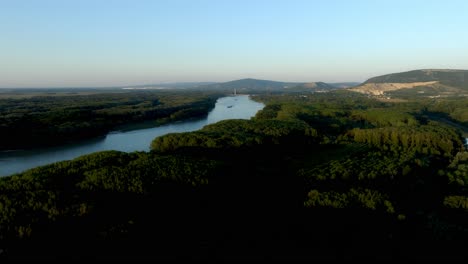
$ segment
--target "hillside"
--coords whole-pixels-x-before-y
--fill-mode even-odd
[[[461,70],[439,69],[427,69],[423,70],[417,70],[399,73],[389,74],[371,78],[364,83],[400,83],[423,82],[438,81],[443,84],[448,85],[455,87],[463,87],[468,88],[468,70]]]
[[[324,91],[337,89],[340,88],[327,83],[321,82],[311,82],[307,83],[304,83],[295,87],[292,88],[297,89],[304,89],[318,91]]]
[[[350,90],[353,91],[376,96],[388,95],[400,97],[411,96],[431,96],[435,97],[444,96],[463,96],[468,95],[468,70],[447,70],[428,69],[424,70],[417,70],[399,73],[388,74],[371,78],[358,87],[351,88]]]
[[[329,85],[333,86],[337,88],[348,88],[360,85],[362,83],[356,82],[341,82],[339,83],[326,83]]]
[[[247,78],[243,79],[209,85],[205,86],[206,88],[225,89],[243,89],[264,90],[278,90],[290,87],[299,85],[301,83],[290,83],[274,81]]]

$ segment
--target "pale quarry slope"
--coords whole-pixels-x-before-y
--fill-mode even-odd
[[[403,89],[408,89],[420,86],[428,86],[433,85],[439,83],[438,81],[430,81],[428,82],[422,82],[400,83],[367,83],[357,87],[349,89],[349,90],[365,94],[376,95],[382,95],[386,92],[398,90]]]

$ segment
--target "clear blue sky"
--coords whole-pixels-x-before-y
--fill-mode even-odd
[[[281,1],[229,0],[53,0],[0,0],[0,87],[29,87],[102,86],[142,84],[183,81],[226,81],[246,77],[290,81],[362,81],[375,75],[424,68],[447,68],[468,69],[468,1],[464,0],[354,0],[285,0]]]

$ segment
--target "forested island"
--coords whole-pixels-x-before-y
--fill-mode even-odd
[[[345,260],[355,258],[379,260],[467,259],[468,231],[468,155],[465,144],[468,120],[468,98],[454,94],[445,94],[441,97],[421,96],[420,86],[407,85],[402,96],[397,98],[399,90],[390,95],[380,91],[371,93],[348,89],[328,90],[324,93],[308,92],[304,86],[272,92],[267,90],[258,92],[254,99],[267,105],[250,120],[225,120],[205,127],[199,131],[169,134],[153,140],[150,152],[100,152],[40,167],[0,179],[0,257],[8,260],[69,258],[100,259],[201,260]],[[142,104],[143,109],[153,109],[148,94],[123,109]],[[432,87],[432,92],[445,92],[450,89],[440,80],[443,86]],[[209,105],[198,97],[188,102]],[[55,119],[46,122],[52,127]],[[392,83],[400,81],[393,76]]]

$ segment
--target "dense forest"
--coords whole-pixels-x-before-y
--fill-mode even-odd
[[[185,119],[204,116],[214,107],[217,98],[221,96],[220,92],[203,93],[199,91],[165,91],[149,90],[126,92],[109,90],[105,92],[87,91],[70,95],[64,92],[51,93],[29,96],[22,94],[10,97],[3,95],[0,101],[0,150],[5,150],[62,144],[68,142],[104,135],[108,132],[121,126],[148,121],[148,125],[154,126],[169,122]]]
[[[435,99],[386,102],[348,91],[337,91],[325,93],[255,95],[255,99],[265,103],[266,107],[250,120],[226,120],[193,132],[168,134],[153,140],[150,152],[127,153],[112,151],[100,152],[32,169],[25,172],[0,179],[0,259],[52,259],[56,258],[184,260],[344,260],[355,258],[382,260],[399,260],[466,259],[468,242],[468,155],[464,144],[464,129],[467,125],[468,99]],[[142,102],[125,104],[116,102],[118,119],[144,115],[165,100],[160,96],[152,103],[147,95],[140,94]],[[112,116],[113,112],[108,108],[90,107],[89,114]],[[198,98],[176,104],[181,105],[204,101]]]

